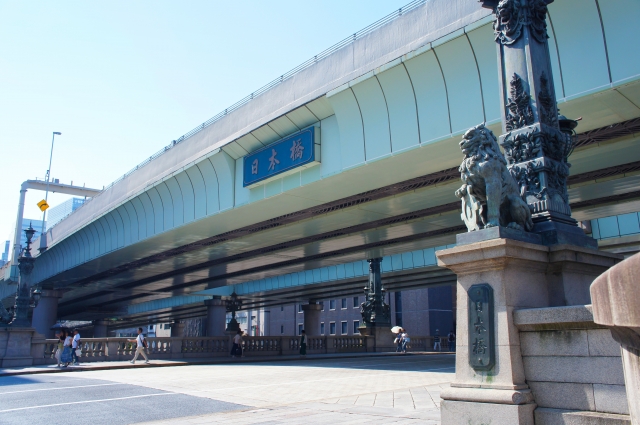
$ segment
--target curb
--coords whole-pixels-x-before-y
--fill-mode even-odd
[[[31,370],[6,370],[0,371],[0,377],[38,374],[67,373],[90,371],[112,370],[138,368],[174,367],[179,366],[208,365],[219,365],[246,363],[255,363],[279,361],[322,360],[359,358],[366,357],[382,357],[401,356],[393,352],[385,352],[383,353],[355,353],[340,355],[330,354],[309,356],[305,358],[298,356],[283,357],[279,356],[269,357],[245,357],[238,359],[206,359],[200,360],[196,359],[187,361],[168,361],[164,363],[108,365],[108,364],[92,367],[84,367],[80,366],[71,368],[47,368]],[[411,356],[420,355],[445,355],[456,354],[453,352],[410,352],[405,354]]]

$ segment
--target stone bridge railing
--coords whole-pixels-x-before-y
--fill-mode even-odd
[[[224,357],[229,356],[232,343],[230,337],[195,337],[173,338],[168,337],[146,338],[149,346],[146,350],[151,359],[182,359]],[[116,361],[130,360],[134,356],[136,343],[127,342],[127,338],[86,338],[81,340],[82,347],[81,362]],[[373,338],[361,336],[319,336],[307,338],[307,354],[352,353],[373,351]],[[263,356],[294,355],[299,354],[300,344],[300,337],[286,336],[276,336],[250,337],[244,336],[243,341],[243,352],[246,357]],[[35,364],[56,364],[55,353],[58,340],[52,339],[32,341],[32,354]],[[419,337],[411,337],[408,351],[433,351],[433,337]],[[442,351],[449,351],[447,341],[442,338]]]

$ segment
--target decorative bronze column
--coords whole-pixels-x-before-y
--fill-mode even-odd
[[[240,328],[239,324],[236,318],[236,313],[242,305],[242,301],[238,299],[237,295],[234,291],[230,297],[230,299],[226,300],[226,310],[231,313],[232,317],[226,328],[226,332],[237,332]]]
[[[23,253],[18,259],[19,265],[20,277],[16,293],[14,315],[10,325],[14,327],[30,327],[31,323],[28,317],[30,308],[35,307],[32,303],[32,295],[30,289],[31,274],[33,270],[35,261],[30,252],[31,248],[31,240],[35,232],[31,225],[24,231],[27,239],[26,246]],[[34,304],[37,304],[39,297],[39,290],[34,291]]]
[[[509,171],[519,184],[521,193],[530,207],[534,224],[534,232],[541,234],[544,244],[569,243],[581,245],[595,246],[595,241],[585,236],[571,215],[566,182],[570,165],[567,160],[573,148],[572,130],[578,123],[564,118],[559,119],[549,51],[546,19],[547,7],[554,0],[480,0],[482,6],[493,10],[496,18],[493,25],[498,54],[498,68],[501,96],[502,132],[498,142],[504,149]]]
[[[363,321],[361,328],[368,328],[380,326],[386,327],[390,327],[391,322],[390,307],[384,301],[384,290],[381,279],[381,264],[382,258],[368,259],[369,265],[369,279],[368,286],[364,290],[366,297],[365,302],[361,304],[361,313]]]

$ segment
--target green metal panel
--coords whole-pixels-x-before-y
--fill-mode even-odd
[[[404,63],[412,82],[415,94],[419,123],[421,144],[449,135],[451,131],[449,117],[449,110],[445,84],[439,64],[433,51],[427,52],[409,60]]]
[[[319,121],[318,119],[305,105],[292,111],[286,114],[286,115],[298,128],[302,129],[307,127]]]
[[[194,189],[189,176],[187,172],[183,171],[175,176],[177,182],[179,186],[182,198],[183,210],[183,222],[186,223],[193,221],[195,218],[195,202]],[[196,167],[191,167],[192,170]],[[197,168],[195,171],[197,172]]]
[[[151,219],[150,221],[147,215],[145,206],[142,202],[143,197],[147,199],[149,198],[143,194],[139,196],[134,198],[130,201],[135,210],[137,216],[138,232],[138,241],[145,239],[147,236],[147,230],[150,223],[151,227],[151,231],[148,235],[153,235],[153,224],[152,215],[150,215]]]
[[[358,104],[352,91],[348,89],[340,92],[334,95],[328,99],[335,113],[340,131],[340,140],[342,163],[343,169],[350,168],[364,163],[365,159],[364,136],[362,120]]]
[[[264,185],[264,190],[265,198],[266,198],[277,195],[281,193],[282,193],[282,179],[277,179],[277,180],[269,182]]]
[[[640,18],[640,0],[599,0],[600,11],[605,33],[612,79],[614,83],[621,80],[640,74],[640,46],[638,32],[638,22]]]
[[[549,13],[551,17],[560,55],[560,62],[564,79],[565,96],[569,97],[609,84],[608,68],[602,30],[596,2],[592,0],[564,0],[552,2],[549,6]]]
[[[389,129],[389,117],[383,92],[377,79],[374,77],[365,80],[351,87],[357,99],[360,110],[362,114],[362,119],[364,126],[365,148],[365,155],[367,162],[391,154],[391,143]]]
[[[164,210],[162,200],[158,191],[156,187],[151,187],[145,192],[148,196],[153,213],[154,219],[154,234],[156,235],[164,231]],[[147,206],[145,204],[145,209]]]
[[[132,222],[126,207],[128,202],[120,206],[116,210],[120,216],[123,222],[123,246],[127,246],[133,243],[132,234]],[[137,233],[137,226],[134,231]]]
[[[184,201],[181,189],[179,184],[175,177],[172,177],[164,181],[170,193],[173,206],[173,228],[184,224]]]
[[[335,115],[333,115],[320,122],[321,150],[321,158],[320,171],[322,178],[338,173],[342,170],[342,159],[341,152],[340,131],[337,119]]]
[[[435,50],[444,74],[444,78],[447,83],[447,89],[451,118],[452,133],[461,132],[484,121],[483,107],[478,70],[475,59],[467,38],[463,36],[454,39],[442,45],[438,46]]]
[[[205,196],[207,201],[207,215],[216,214],[220,209],[218,191],[218,179],[213,166],[209,160],[210,159],[206,159],[197,164],[198,168],[202,174],[205,185],[205,193],[198,194],[195,196]]]
[[[234,200],[235,167],[235,161],[229,155],[222,151],[221,151],[209,158],[215,169],[218,182],[219,207],[221,211],[228,209],[233,208],[235,203]]]
[[[250,202],[250,189],[243,187],[244,158],[241,158],[236,159],[236,168],[235,189],[234,194],[235,198],[235,206],[238,207],[246,204]]]
[[[174,222],[173,218],[174,214],[174,209],[173,200],[165,181],[156,186],[157,190],[162,202],[163,216],[163,231],[167,231],[174,227]]]
[[[377,77],[383,90],[387,105],[389,117],[391,135],[392,149],[394,153],[411,147],[418,146],[420,142],[416,104],[413,88],[407,72],[403,65],[398,65],[377,75]]]
[[[485,118],[485,122],[492,122],[501,120],[500,111],[500,106],[497,61],[497,45],[493,40],[493,32],[492,25],[488,24],[467,33],[468,38],[473,50],[480,74],[480,79],[482,86],[482,90]]]

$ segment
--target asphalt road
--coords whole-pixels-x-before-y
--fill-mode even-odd
[[[11,377],[0,377],[0,424],[7,425],[65,425],[81,423],[88,423],[93,425],[110,424],[128,424],[206,414],[233,410],[244,409],[242,405],[139,386],[134,383],[126,384],[94,379],[90,379],[60,374],[48,374],[44,375],[27,375]]]

